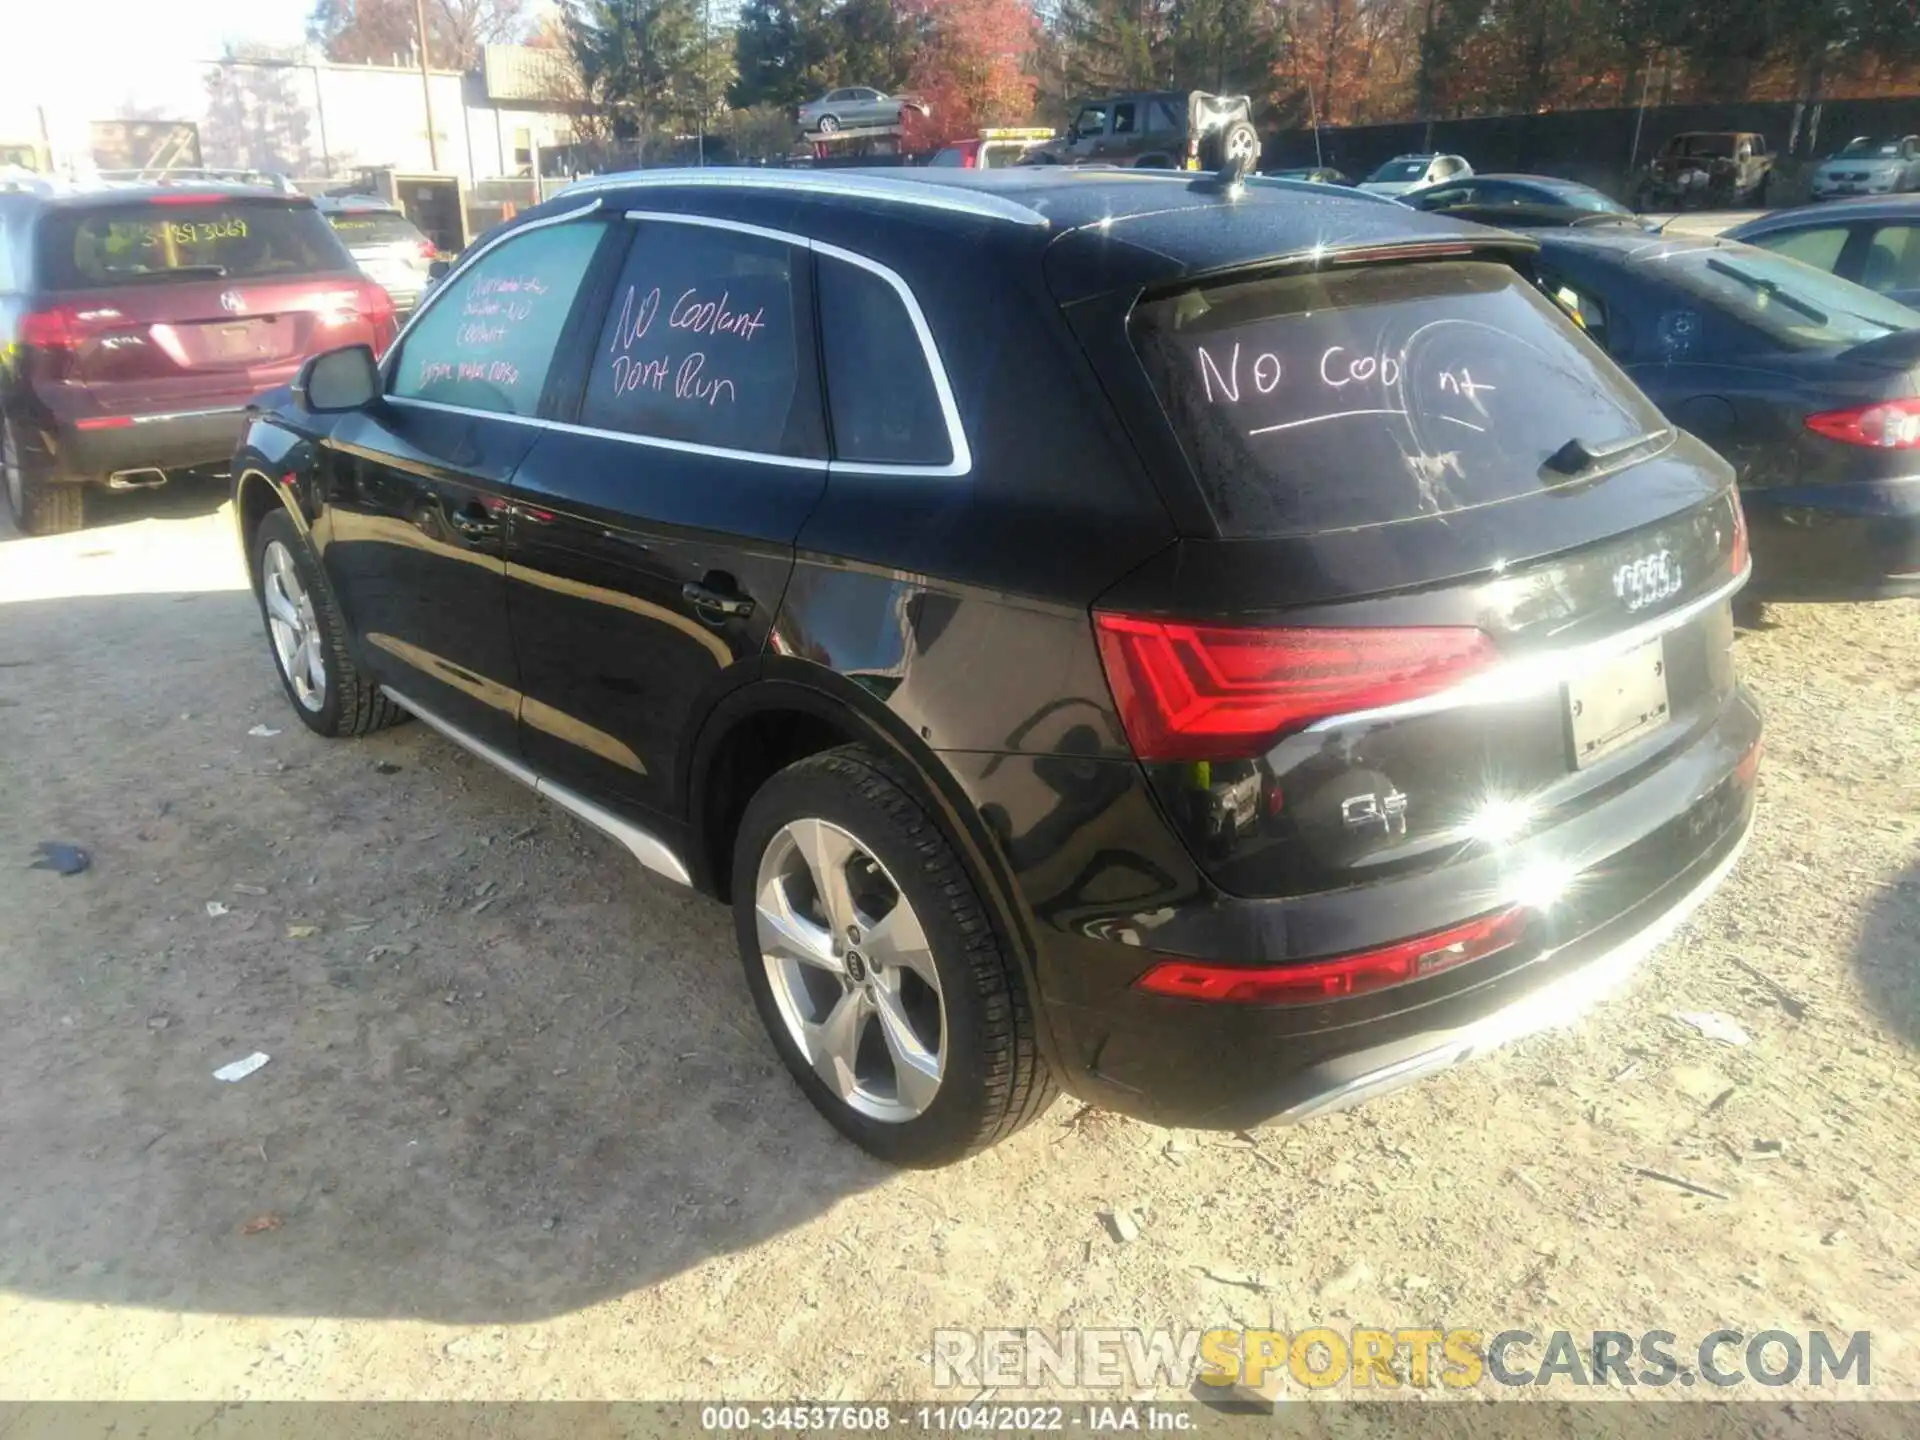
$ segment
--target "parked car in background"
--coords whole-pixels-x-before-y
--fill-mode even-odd
[[[1920,313],[1794,260],[1724,238],[1657,238],[1618,231],[1576,230],[1539,235],[1541,281],[1674,422],[1718,449],[1736,468],[1750,526],[1755,573],[1751,599],[1856,600],[1920,593],[1920,407],[1912,377],[1920,362]]]
[[[1399,197],[1403,203],[1419,209],[1506,228],[1564,227],[1581,224],[1612,223],[1643,224],[1633,211],[1596,189],[1576,182],[1541,176],[1492,174],[1451,181],[1414,190]]]
[[[1725,232],[1727,238],[1755,245],[1840,276],[1904,304],[1920,306],[1920,196],[1904,198],[1846,200],[1773,212]]]
[[[796,118],[800,128],[807,133],[831,134],[844,129],[874,126],[896,126],[904,123],[904,113],[911,111],[924,116],[931,112],[927,102],[916,96],[893,96],[871,87],[854,86],[838,88],[798,107]]]
[[[438,248],[399,208],[372,196],[320,197],[314,203],[345,244],[361,270],[387,291],[400,315],[412,310],[430,284],[432,263],[441,257]]]
[[[781,1061],[832,1125],[888,1161],[930,1166],[996,1142],[1042,1112],[1058,1087],[1167,1124],[1234,1127],[1337,1110],[1581,1010],[1673,929],[1731,867],[1749,828],[1761,720],[1735,675],[1729,602],[1748,568],[1729,467],[1670,424],[1529,280],[1525,241],[1361,197],[1174,174],[1020,167],[818,173],[736,169],[611,175],[525,213],[472,248],[378,366],[364,347],[330,352],[264,404],[235,459],[235,515],[277,674],[294,715],[321,736],[359,735],[411,712],[625,845],[647,867],[729,901],[748,990]],[[469,307],[504,293],[523,303],[480,345]]]
[[[938,151],[925,162],[928,166],[944,168],[985,169],[1002,168],[1024,162],[1040,146],[1057,138],[1052,130],[1041,128],[1002,128],[983,130],[980,135],[955,141]]]
[[[63,186],[40,192],[0,193],[0,453],[8,503],[23,530],[40,535],[81,527],[90,488],[132,489],[159,486],[183,470],[226,467],[251,396],[290,379],[307,356],[348,342],[383,350],[395,331],[394,305],[385,291],[361,273],[347,249],[307,197],[252,188],[195,183],[191,185]]]
[[[1050,144],[1037,147],[1028,159],[1040,164],[1110,164],[1143,168],[1216,170],[1230,159],[1257,163],[1261,147],[1247,96],[1218,96],[1205,92],[1159,91],[1117,95],[1081,103],[1066,133]]]
[[[1261,172],[1271,178],[1288,179],[1310,183],[1350,187],[1356,182],[1334,167],[1316,166],[1273,170]]]
[[[1473,167],[1461,156],[1443,154],[1405,154],[1385,162],[1360,182],[1358,188],[1369,193],[1398,197],[1418,188],[1473,175]]]
[[[1857,195],[1904,193],[1920,189],[1920,135],[1894,138],[1857,137],[1815,168],[1810,179],[1810,195],[1815,200]]]
[[[1635,205],[1640,211],[1661,207],[1764,205],[1768,201],[1775,158],[1762,134],[1754,132],[1701,132],[1678,133],[1643,169],[1634,186]]]

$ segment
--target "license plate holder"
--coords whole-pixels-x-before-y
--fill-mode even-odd
[[[1671,717],[1664,660],[1664,640],[1657,639],[1603,662],[1590,672],[1568,682],[1565,688],[1567,721],[1574,768],[1586,768],[1665,725]]]

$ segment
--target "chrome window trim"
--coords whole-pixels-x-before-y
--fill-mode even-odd
[[[711,167],[699,169],[668,169],[617,174],[574,183],[560,193],[564,196],[643,188],[672,187],[795,192],[892,203],[1041,228],[1052,223],[1037,210],[999,194],[891,176],[772,171]]]
[[[597,428],[562,421],[541,421],[542,427],[551,431],[619,441],[646,447],[727,460],[784,467],[822,474],[829,472],[831,462],[823,458],[786,456],[763,452],[742,450]]]
[[[415,306],[389,346],[381,366],[383,397],[389,399],[408,399],[412,397],[396,397],[388,393],[394,381],[394,372],[406,338],[423,317],[439,304],[458,278],[492,251],[510,240],[533,231],[581,219],[597,211],[602,202],[597,197],[591,202],[567,211],[518,225],[468,250],[456,266],[443,277],[434,294]],[[502,412],[473,410],[467,413],[495,415]],[[436,408],[462,410],[466,408],[442,406]],[[533,419],[538,417],[510,416],[509,418]]]
[[[1606,637],[1575,646],[1513,659],[1445,690],[1405,702],[1328,717],[1308,725],[1302,733],[1315,733],[1361,725],[1385,723],[1473,705],[1506,703],[1532,697],[1563,684],[1570,674],[1660,638],[1733,596],[1751,578],[1751,560],[1744,570],[1712,591],[1666,613]]]

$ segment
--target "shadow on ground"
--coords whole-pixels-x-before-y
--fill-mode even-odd
[[[0,605],[0,788],[0,1286],[29,1296],[202,1311],[508,1322],[556,1314],[667,1279],[714,1255],[753,1246],[887,1177],[816,1118],[777,1062],[748,1000],[725,909],[638,871],[623,852],[415,723],[352,743],[313,738],[285,708],[247,592],[33,599]],[[93,868],[71,879],[25,868],[39,840],[84,844]],[[216,1082],[213,1070],[260,1050],[271,1062],[239,1083]]]
[[[1920,863],[1914,864],[1883,890],[1865,918],[1852,956],[1855,970],[1870,1007],[1879,1013],[1889,1027],[1909,1045],[1920,1050]]]
[[[116,492],[93,486],[87,498],[87,529],[92,530],[148,520],[186,520],[212,514],[230,497],[232,487],[228,480],[197,476],[178,477],[159,489]],[[4,498],[0,496],[0,543],[26,539],[16,524]]]

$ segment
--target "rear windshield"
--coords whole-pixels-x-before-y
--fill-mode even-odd
[[[323,218],[309,205],[295,206],[272,200],[232,199],[197,200],[183,197],[165,202],[135,202],[82,209],[54,208],[44,217],[39,233],[41,283],[50,290],[64,290],[214,278],[240,279],[351,271],[354,264]]]
[[[1412,520],[1523,497],[1575,478],[1542,464],[1577,439],[1591,451],[1658,431],[1662,418],[1601,352],[1520,275],[1503,265],[1469,261],[1357,268],[1193,290],[1137,307],[1132,338],[1224,535],[1238,537],[1288,535]]]
[[[1752,246],[1727,243],[1673,247],[1657,257],[1661,274],[1682,289],[1766,333],[1773,341],[1791,349],[1825,349],[1854,346],[1899,330],[1920,328],[1920,313],[1841,277],[1788,257]]]
[[[349,247],[403,243],[419,244],[426,236],[402,214],[392,211],[369,210],[329,212],[326,219]]]

